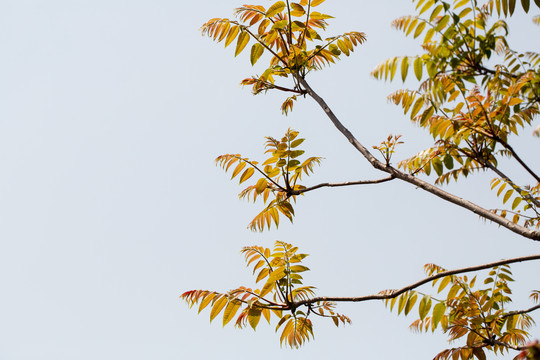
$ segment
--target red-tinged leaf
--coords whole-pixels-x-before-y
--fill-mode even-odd
[[[240,178],[239,184],[240,182],[240,184],[247,180],[253,175],[254,171],[255,170],[251,167],[244,172]]]
[[[248,321],[251,327],[255,330],[260,320],[262,309],[253,307],[252,308],[248,310]]]
[[[241,53],[248,43],[249,41],[249,35],[246,31],[242,31],[238,37],[237,44],[235,52],[235,57]]]
[[[241,305],[241,302],[237,300],[231,300],[227,305],[224,311],[223,320],[223,326],[227,325],[234,317]]]
[[[227,297],[222,295],[221,297],[214,302],[210,315],[210,321],[212,321],[223,309],[227,303],[228,301]]]

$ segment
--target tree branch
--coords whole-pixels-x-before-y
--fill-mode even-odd
[[[314,92],[305,79],[300,77],[299,82],[306,90],[309,95],[318,103],[335,126],[347,139],[370,163],[374,168],[387,173],[406,182],[410,183],[447,201],[469,210],[478,215],[496,223],[522,236],[529,238],[533,240],[540,241],[540,231],[528,229],[500,216],[469,201],[447,192],[433,185],[414,176],[400,171],[389,165],[384,164],[375,158],[353,135],[339,120],[326,103],[319,95]]]
[[[394,179],[393,175],[385,178],[374,180],[355,181],[339,183],[323,183],[301,190],[292,190],[290,195],[297,195],[324,187],[339,187],[355,185],[361,185],[376,184],[383,183]]]
[[[479,265],[452,270],[442,272],[425,278],[412,284],[406,286],[400,289],[394,290],[390,293],[386,294],[381,293],[357,297],[316,297],[311,299],[299,301],[295,303],[296,307],[308,305],[321,301],[342,302],[361,302],[373,300],[384,300],[394,298],[406,292],[414,289],[432,281],[446,276],[487,269],[497,266],[519,262],[536,260],[540,260],[540,254],[534,255],[508,259]],[[533,311],[540,307],[539,305],[524,311],[525,312]]]
[[[504,318],[515,315],[519,315],[524,314],[540,309],[540,305],[537,305],[525,310],[516,311],[512,311],[508,313],[503,315],[502,318]]]

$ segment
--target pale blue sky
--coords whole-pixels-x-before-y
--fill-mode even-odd
[[[339,310],[352,318],[354,325],[337,329],[329,322],[315,320],[315,340],[298,352],[280,348],[272,327],[261,325],[257,332],[221,327],[219,320],[210,325],[207,311],[198,316],[177,298],[185,290],[200,288],[225,291],[240,285],[254,285],[238,251],[246,244],[272,245],[276,239],[294,243],[310,255],[305,264],[313,269],[305,279],[319,288],[318,295],[362,295],[405,285],[422,277],[422,265],[431,261],[450,268],[540,252],[539,245],[480,220],[475,215],[397,181],[379,186],[320,190],[300,199],[294,226],[283,222],[280,229],[261,234],[248,232],[246,225],[259,208],[236,199],[240,188],[215,166],[212,159],[223,153],[240,153],[255,159],[262,157],[264,136],[281,136],[289,126],[302,132],[307,152],[327,158],[308,183],[368,179],[379,176],[333,127],[313,101],[303,98],[289,117],[280,115],[281,93],[254,97],[237,83],[263,68],[252,69],[246,53],[234,60],[233,51],[200,36],[199,26],[211,17],[232,17],[232,9],[244,2],[223,0],[196,2],[160,0],[2,0],[0,8],[0,198],[0,360],[231,359],[246,356],[266,359],[359,357],[392,359],[386,350],[399,351],[403,359],[428,359],[447,345],[443,336],[413,335],[407,328],[412,319],[397,318],[378,303],[340,305]],[[361,141],[374,146],[390,133],[404,134],[403,158],[429,145],[429,137],[411,125],[398,108],[387,103],[385,96],[400,85],[374,81],[368,74],[375,65],[389,56],[416,53],[416,44],[390,28],[390,20],[413,11],[410,1],[328,1],[323,9],[335,16],[328,34],[355,30],[367,32],[368,40],[353,56],[310,78],[310,82]],[[490,176],[481,176],[449,189],[492,208],[498,204],[486,188]],[[538,290],[538,264],[514,265],[521,307],[529,304],[525,299],[532,282]],[[521,49],[539,33],[520,12],[513,23],[513,38]],[[533,167],[539,168],[538,140],[525,135],[516,145]]]

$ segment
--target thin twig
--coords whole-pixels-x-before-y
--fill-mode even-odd
[[[356,185],[360,185],[377,184],[387,182],[396,178],[392,176],[376,180],[353,181],[349,182],[337,183],[323,183],[301,190],[295,190],[291,191],[291,195],[297,195],[317,189],[324,187],[339,187]]]
[[[323,301],[338,302],[361,302],[373,300],[385,300],[394,298],[406,292],[414,289],[432,281],[444,277],[469,272],[482,270],[502,265],[527,261],[540,260],[540,254],[534,255],[508,259],[484,264],[480,265],[445,271],[425,278],[412,284],[406,286],[400,289],[394,290],[389,293],[385,294],[382,293],[357,297],[315,297],[311,299],[299,301],[295,303],[296,307]]]

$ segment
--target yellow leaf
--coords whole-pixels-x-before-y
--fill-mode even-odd
[[[508,106],[513,106],[519,104],[523,102],[523,100],[519,98],[513,98],[509,101]]]
[[[319,5],[325,1],[326,0],[312,0],[311,2],[311,6],[314,7],[318,6]]]
[[[237,26],[233,26],[229,31],[229,32],[225,40],[225,47],[226,47],[232,43],[238,34],[239,32],[239,27]]]
[[[239,163],[234,170],[232,175],[231,178],[232,179],[240,173],[246,165],[246,162],[243,161]]]
[[[270,18],[280,13],[285,9],[286,5],[283,1],[279,1],[270,6],[266,13],[266,17]]]
[[[213,305],[210,315],[210,321],[211,321],[221,312],[228,301],[227,297],[223,296],[221,296]]]
[[[260,178],[255,186],[257,194],[261,194],[267,187],[267,180],[264,178]]]
[[[230,322],[235,315],[238,309],[240,308],[241,302],[237,300],[231,300],[227,305],[224,312],[223,319],[223,326]]]
[[[240,178],[240,184],[247,180],[253,175],[254,171],[254,169],[250,167],[244,172]]]
[[[248,43],[249,41],[249,35],[246,31],[242,31],[238,37],[237,46],[236,45],[235,56],[236,56],[241,53]]]

